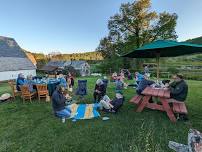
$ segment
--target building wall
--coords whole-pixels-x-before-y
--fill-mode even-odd
[[[11,80],[12,79],[16,79],[19,73],[23,73],[23,74],[26,78],[28,74],[29,75],[36,76],[36,70],[35,69],[33,70],[26,70],[12,71],[6,71],[0,72],[0,81]]]

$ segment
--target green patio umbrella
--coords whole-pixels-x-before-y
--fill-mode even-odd
[[[199,53],[202,53],[202,45],[192,44],[183,42],[179,42],[168,40],[158,40],[151,43],[147,44],[124,55],[121,57],[136,58],[156,58],[157,64],[157,79],[159,79],[159,61],[160,57],[174,57],[184,55]]]

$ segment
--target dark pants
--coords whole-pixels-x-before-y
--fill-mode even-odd
[[[101,93],[94,92],[93,97],[94,95],[94,101],[100,101],[101,99],[104,95]]]
[[[143,91],[139,90],[136,90],[136,92],[138,95],[142,95],[141,92]]]

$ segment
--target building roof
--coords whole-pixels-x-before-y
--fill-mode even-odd
[[[22,58],[10,57],[0,57],[0,72],[5,71],[11,71],[26,70],[31,70],[36,69],[30,60],[26,58]]]
[[[81,69],[82,67],[81,66],[86,63],[88,62],[84,61],[51,61],[46,65],[49,66],[55,66],[60,67],[71,66],[75,68],[76,69]]]
[[[28,59],[36,66],[37,62],[33,55],[32,54],[32,53],[27,52],[26,54]]]
[[[58,69],[58,67],[56,66],[52,66],[46,65],[40,70],[48,72],[52,72]]]
[[[25,53],[19,46],[13,38],[11,38],[0,36],[0,71],[10,71],[27,70],[31,70],[36,69],[36,68],[32,62],[28,59]]]
[[[26,56],[24,52],[19,46],[13,38],[11,38],[0,36],[0,57],[16,57],[25,58]]]

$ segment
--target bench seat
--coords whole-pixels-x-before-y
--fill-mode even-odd
[[[130,102],[138,105],[139,104],[140,104],[141,99],[142,101],[143,96],[141,95],[137,95],[133,97],[130,101]]]
[[[176,113],[183,114],[187,114],[188,112],[186,106],[184,102],[173,102],[173,112]]]

